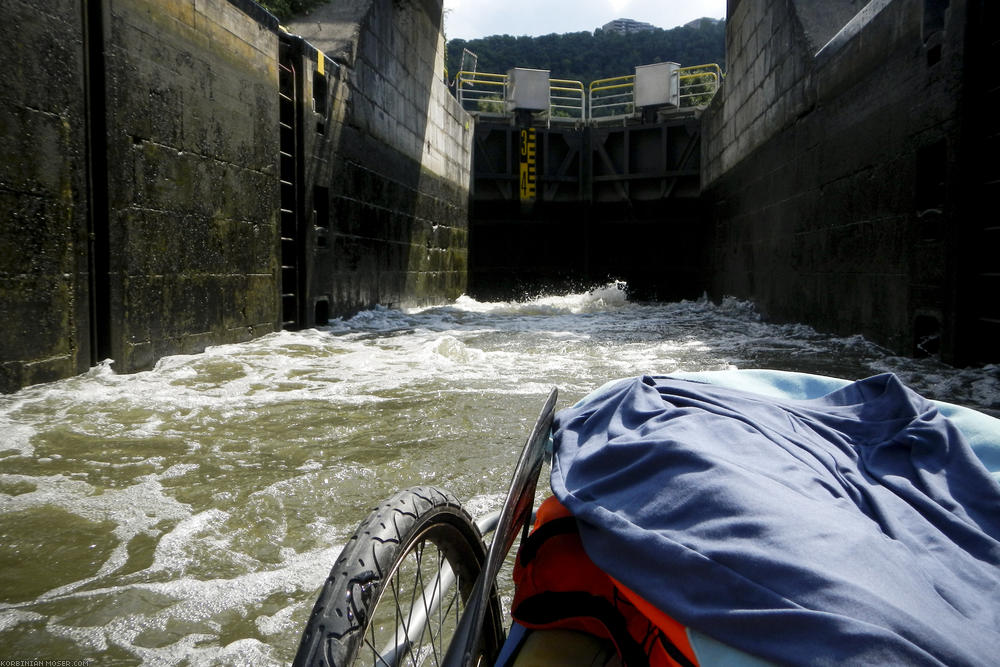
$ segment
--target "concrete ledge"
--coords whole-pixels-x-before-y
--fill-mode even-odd
[[[353,67],[362,27],[371,11],[374,0],[337,0],[320,6],[312,10],[308,15],[289,22],[286,27],[293,34],[299,35],[337,62]]]
[[[818,62],[822,63],[842,48],[853,39],[883,10],[892,4],[895,0],[872,0],[847,22],[815,55]]]
[[[276,33],[279,28],[279,23],[278,19],[259,4],[252,0],[228,0],[228,2],[236,7],[241,11],[255,20],[261,25]]]

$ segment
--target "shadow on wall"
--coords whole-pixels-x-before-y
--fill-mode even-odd
[[[250,0],[210,3],[163,3],[158,0],[54,0],[44,3],[15,0],[0,3],[0,25],[8,31],[0,46],[0,91],[0,311],[5,323],[0,338],[0,391],[72,375],[110,356],[121,373],[147,368],[163,355],[201,351],[207,345],[246,340],[277,328],[275,171],[277,120],[275,86],[277,21]]]
[[[169,354],[201,352],[208,345],[239,342],[285,327],[304,327],[375,304],[404,305],[446,301],[464,292],[467,260],[467,214],[471,133],[466,117],[443,84],[442,8],[439,0],[341,0],[325,7],[339,15],[302,26],[337,62],[279,28],[277,20],[252,1],[163,3],[158,0],[89,0],[51,0],[43,13],[29,0],[0,3],[0,23],[18,34],[0,42],[0,55],[17,66],[0,71],[0,310],[6,325],[0,333],[0,391],[76,374],[109,357],[118,372],[142,371]]]
[[[443,79],[442,6],[440,0],[348,0],[321,6],[306,17],[288,23],[288,28],[335,61],[338,67],[324,136],[318,141],[306,167],[307,197],[313,197],[316,222],[310,231],[323,230],[307,242],[301,326],[324,323],[325,316],[347,315],[375,305],[406,306],[438,303],[459,297],[466,289],[468,191],[471,160],[471,130],[468,117],[448,91]]]
[[[982,87],[965,70],[989,59],[988,46],[996,36],[981,28],[984,0],[891,0],[771,3],[730,0],[727,27],[728,79],[703,117],[703,179],[710,210],[708,223],[714,234],[711,295],[749,298],[771,320],[805,322],[821,330],[847,335],[859,333],[904,355],[934,355],[954,364],[996,361],[1000,320],[995,300],[968,297],[992,292],[996,260],[978,250],[992,237],[972,203],[985,201],[984,173],[970,156],[984,153],[988,126],[972,114]]]

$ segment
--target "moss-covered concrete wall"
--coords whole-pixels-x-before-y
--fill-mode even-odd
[[[250,0],[56,0],[44,3],[10,0],[0,10],[0,208],[0,391],[75,374],[108,357],[119,371],[144,370],[165,354],[199,351],[212,344],[245,340],[278,328],[278,202],[277,21]]]
[[[471,118],[462,110],[444,83],[444,42],[441,29],[442,7],[441,1],[346,0],[315,9],[308,18],[287,25],[337,62],[339,68],[324,137],[317,139],[313,155],[328,159],[311,177],[328,198],[329,223],[325,245],[316,244],[310,267],[310,300],[329,303],[329,314],[348,314],[373,305],[409,306],[437,303],[456,298],[466,290],[468,257],[468,206],[472,137]]]
[[[119,373],[147,369],[166,354],[198,352],[211,344],[243,341],[278,329],[308,326],[376,304],[395,306],[440,303],[465,291],[471,121],[446,89],[441,0],[343,0],[324,7],[333,16],[315,45],[280,29],[276,19],[250,0],[11,0],[0,5],[3,67],[0,71],[0,311],[0,392],[73,374],[109,357]],[[282,110],[281,91],[293,96],[294,111]]]
[[[714,234],[711,293],[752,299],[770,319],[809,323],[823,330],[845,334],[861,333],[900,352],[940,354],[951,360],[963,356],[956,324],[961,318],[956,298],[965,268],[960,263],[961,245],[972,238],[963,217],[962,170],[967,3],[961,0],[942,3],[907,0],[812,2],[805,0],[730,0],[727,27],[728,74],[722,90],[703,117],[703,184]]]
[[[105,0],[104,21],[106,85],[108,192],[109,354],[120,372],[147,368],[165,354],[197,352],[209,344],[243,341],[278,328],[278,116],[278,27],[264,12],[252,15],[255,5],[218,0],[163,2],[159,0]]]
[[[23,385],[78,373],[89,367],[91,352],[87,239],[88,213],[85,71],[86,57],[85,33],[79,0],[52,0],[46,3],[6,0],[0,6],[0,150],[0,376],[0,393]]]

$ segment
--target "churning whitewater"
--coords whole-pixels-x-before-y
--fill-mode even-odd
[[[96,659],[102,664],[286,664],[291,661],[318,589],[346,539],[374,505],[400,488],[429,483],[453,492],[475,516],[498,508],[520,449],[550,387],[558,387],[563,408],[609,380],[632,375],[735,368],[777,368],[856,379],[891,371],[923,395],[979,408],[1000,410],[1000,367],[957,371],[934,361],[898,358],[859,337],[841,338],[820,334],[805,326],[764,324],[749,304],[739,301],[638,304],[627,302],[621,284],[588,292],[516,303],[482,303],[464,297],[447,306],[407,311],[375,309],[317,330],[278,333],[245,344],[214,347],[199,355],[166,357],[152,371],[119,376],[108,362],[81,376],[0,397],[0,656],[29,659]]]

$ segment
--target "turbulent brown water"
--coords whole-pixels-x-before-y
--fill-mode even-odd
[[[991,410],[1000,409],[1000,367],[957,371],[930,360],[900,359],[859,337],[832,338],[802,326],[764,324],[749,304],[732,301],[644,305],[627,303],[617,285],[586,293],[517,303],[481,303],[464,298],[448,306],[408,312],[377,309],[317,330],[275,334],[246,344],[211,348],[203,354],[165,358],[150,372],[118,376],[107,363],[78,378],[28,388],[0,399],[0,657],[7,659],[94,659],[99,664],[279,665],[289,663],[318,589],[345,540],[372,506],[399,488],[431,483],[453,492],[477,515],[497,508],[521,446],[550,387],[560,388],[560,406],[568,405],[610,379],[646,373],[733,368],[773,368],[855,378],[891,371],[926,396]]]

